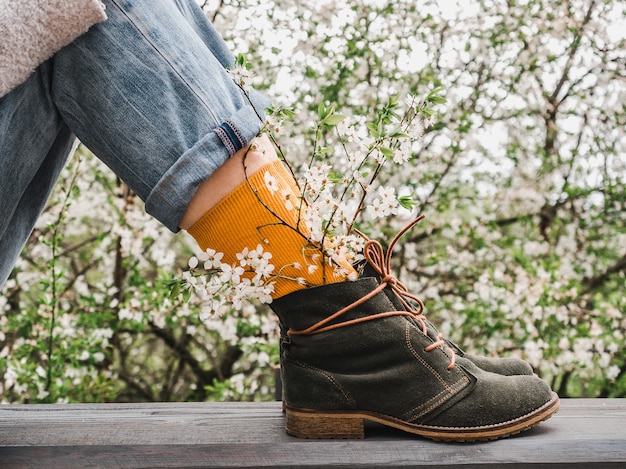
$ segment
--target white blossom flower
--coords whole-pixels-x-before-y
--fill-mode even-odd
[[[274,265],[269,263],[268,259],[261,259],[255,267],[255,272],[259,279],[254,283],[261,284],[260,279],[269,278],[274,272]]]
[[[412,140],[416,141],[421,139],[424,135],[427,128],[426,124],[424,120],[421,116],[417,116],[410,124],[407,129],[407,133]],[[430,121],[429,124],[430,127]]]
[[[285,208],[290,211],[295,209],[293,208],[295,208],[293,204],[294,198],[293,192],[289,189],[284,189],[280,192],[285,202]]]
[[[385,216],[384,211],[384,205],[380,199],[375,199],[369,203],[366,209],[368,216],[373,220],[384,217]]]
[[[616,365],[611,365],[606,371],[606,377],[610,380],[614,380],[620,375],[621,371],[620,367]]]
[[[393,214],[397,214],[399,204],[395,196],[395,188],[391,187],[384,187],[380,186],[377,192],[380,197],[375,199],[369,203],[366,210],[371,219],[374,220],[378,218],[387,217]]]
[[[358,141],[358,135],[354,126],[348,124],[345,119],[338,123],[336,127],[338,133],[346,142],[351,143]]]
[[[224,263],[220,265],[221,272],[220,279],[222,283],[232,282],[236,284],[240,282],[241,277],[244,273],[244,269],[239,266],[232,266],[228,264]]]
[[[278,183],[275,177],[268,171],[267,170],[264,174],[264,179],[266,186],[266,187],[271,193],[275,193],[279,188]]]
[[[213,249],[207,248],[204,253],[205,255],[203,260],[204,264],[204,269],[206,270],[217,269],[221,266],[224,253],[220,252],[217,252]]]
[[[267,115],[265,120],[264,123],[265,127],[270,130],[273,134],[278,135],[281,131],[281,126],[282,124],[280,120],[275,117],[277,116],[271,115]]]
[[[407,93],[405,97],[405,104],[410,108],[416,109],[422,107],[424,103],[424,99],[422,96],[421,98],[416,96],[409,93]]]
[[[403,164],[409,161],[411,156],[412,146],[411,140],[409,138],[405,138],[400,141],[400,146],[394,150],[393,158],[393,162],[397,164]]]
[[[246,91],[249,91],[250,87],[250,81],[254,74],[254,73],[244,67],[238,66],[230,69],[228,71],[232,78],[240,87]]]

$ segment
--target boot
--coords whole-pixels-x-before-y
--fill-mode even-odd
[[[548,418],[558,410],[559,400],[546,383],[537,377],[524,375],[504,376],[482,370],[469,360],[456,355],[441,338],[430,338],[423,316],[410,311],[398,310],[384,291],[387,285],[370,276],[355,281],[339,282],[297,291],[275,300],[271,305],[287,332],[282,345],[282,368],[287,434],[304,438],[364,438],[364,420],[373,421],[431,439],[445,441],[476,441],[497,439],[524,431]]]
[[[366,239],[368,244],[364,251],[365,260],[354,268],[359,273],[359,278],[373,278],[377,283],[381,283],[382,279],[386,277],[386,285],[383,291],[398,312],[410,310],[421,316],[424,307],[423,302],[411,294],[407,294],[403,301],[403,295],[408,292],[407,287],[392,275],[389,263],[391,258],[384,255],[382,246],[379,242],[369,239],[361,234]],[[432,323],[422,316],[421,320],[425,327],[425,333],[433,340],[443,340],[450,350],[454,352],[457,356],[465,359],[482,370],[506,376],[523,375],[535,375],[532,367],[526,362],[517,358],[485,357],[465,353],[457,344],[443,337]],[[281,322],[280,327],[280,365],[281,393],[284,389],[284,380],[282,375],[284,351],[283,343],[287,338],[287,329]],[[387,252],[391,253],[396,242],[403,233],[424,217],[420,217],[413,223],[394,238]],[[284,392],[283,394],[283,413],[285,410]]]
[[[523,360],[512,357],[488,357],[475,355],[466,353],[454,342],[444,337],[445,344],[458,355],[470,361],[481,369],[506,376],[519,375],[533,375],[534,371],[530,364]],[[429,320],[424,317],[428,336],[434,339],[440,334],[436,328]],[[388,287],[383,290],[393,304],[395,308],[402,310],[403,306],[398,301],[395,295]],[[361,277],[374,277],[380,281],[380,277],[371,273],[368,276],[367,271],[372,268],[366,267]],[[280,343],[282,344],[286,337],[286,330],[281,326]],[[281,356],[281,365],[282,363],[282,353]]]

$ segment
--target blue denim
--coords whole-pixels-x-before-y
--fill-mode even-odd
[[[250,141],[260,130],[260,116],[270,102],[257,92],[251,90],[250,101],[228,75],[226,68],[233,64],[233,58],[222,39],[194,0],[106,0],[108,20],[96,25],[39,67],[24,83],[0,99],[0,287],[4,284],[37,220],[66,161],[76,137],[133,189],[145,203],[146,211],[175,233],[188,204],[200,185],[226,160]]]

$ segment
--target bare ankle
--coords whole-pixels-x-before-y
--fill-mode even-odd
[[[277,159],[276,151],[266,134],[253,139],[249,147],[242,148],[217,169],[200,187],[190,202],[184,215],[179,224],[180,228],[187,230],[207,212],[212,208],[229,193],[246,180],[246,175],[250,176],[263,166]]]

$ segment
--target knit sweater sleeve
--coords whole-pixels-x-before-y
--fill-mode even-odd
[[[21,83],[42,63],[63,47],[88,30],[90,26],[106,19],[104,4],[99,0],[0,0],[0,98]]]

